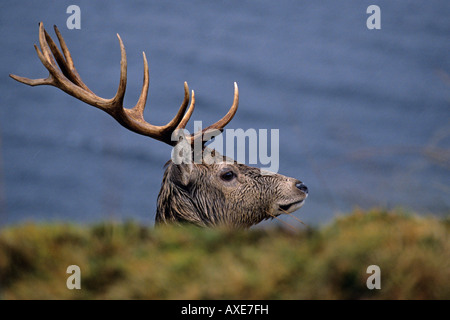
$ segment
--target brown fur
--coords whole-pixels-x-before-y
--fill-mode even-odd
[[[284,212],[279,207],[305,200],[307,193],[295,186],[301,181],[278,174],[263,175],[259,169],[235,162],[229,163],[224,162],[211,164],[175,164],[169,160],[163,177],[162,186],[158,198],[158,204],[156,218],[156,224],[182,223],[188,223],[204,227],[215,227],[222,226],[232,228],[248,228],[266,219],[272,218]],[[231,181],[224,181],[220,175],[231,170],[235,176]]]

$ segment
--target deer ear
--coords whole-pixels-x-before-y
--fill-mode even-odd
[[[172,167],[171,174],[171,179],[174,183],[183,187],[187,187],[193,179],[194,171],[194,165],[192,164],[181,164],[177,165],[173,165]]]

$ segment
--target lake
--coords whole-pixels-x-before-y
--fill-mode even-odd
[[[194,119],[209,125],[224,115],[232,103],[234,80],[239,84],[240,99],[239,110],[227,128],[279,130],[279,173],[300,179],[308,186],[310,193],[305,205],[294,215],[311,225],[326,223],[335,216],[356,208],[399,207],[425,214],[448,215],[450,206],[450,16],[450,1],[375,1],[381,10],[381,29],[368,30],[366,22],[370,15],[365,12],[374,1],[106,1],[4,1],[0,5],[1,55],[0,156],[0,225],[30,221],[57,221],[87,223],[104,220],[136,220],[150,225],[154,221],[157,197],[164,171],[163,166],[170,157],[171,150],[169,146],[126,130],[101,111],[82,103],[53,87],[30,87],[17,83],[7,76],[11,73],[32,78],[47,77],[47,72],[38,59],[33,47],[38,41],[38,22],[42,21],[53,37],[53,24],[58,25],[72,53],[77,69],[87,85],[98,95],[107,98],[115,94],[119,79],[120,53],[116,32],[123,38],[128,57],[128,82],[125,105],[131,107],[137,102],[142,84],[142,51],[146,52],[150,67],[150,88],[145,116],[148,121],[159,125],[168,122],[177,111],[183,97],[183,84],[185,80],[196,93],[196,109],[187,128],[192,131]],[[76,3],[81,9],[81,29],[68,30],[66,8]],[[302,228],[292,217],[286,216],[282,220]]]

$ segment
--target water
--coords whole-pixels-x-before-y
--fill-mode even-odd
[[[81,9],[81,30],[68,30],[66,9],[72,1],[2,1],[0,5],[1,56],[0,155],[0,224],[7,224],[28,221],[69,221],[86,223],[107,219],[133,219],[149,224],[153,223],[164,164],[170,157],[170,147],[127,131],[105,114],[70,97],[52,87],[31,88],[11,80],[7,75],[12,73],[29,77],[44,77],[48,74],[37,58],[32,45],[38,41],[38,22],[42,21],[53,36],[52,25],[57,23],[70,48],[78,70],[89,87],[100,96],[113,97],[118,84],[120,53],[115,32],[120,34],[126,46],[128,59],[128,83],[125,106],[133,106],[137,100],[142,83],[142,51],[146,52],[150,65],[150,91],[145,118],[156,124],[167,123],[175,113],[182,99],[184,80],[196,91],[196,110],[191,120],[202,120],[206,125],[214,122],[226,112],[232,102],[234,81],[238,81],[240,92],[240,109],[228,128],[280,129],[280,173],[301,179],[309,186],[310,194],[306,204],[296,215],[308,224],[324,224],[338,213],[358,207],[401,207],[427,214],[447,215],[450,207],[450,89],[450,1],[376,1],[381,9],[381,30],[368,30],[366,25],[368,1],[296,1],[76,1]],[[284,221],[296,224],[289,216]]]

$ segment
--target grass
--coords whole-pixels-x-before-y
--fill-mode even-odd
[[[450,220],[418,216],[397,211],[372,210],[367,212],[358,211],[337,218],[328,226],[296,232],[279,228],[240,231],[214,230],[183,227],[151,228],[131,222],[118,224],[106,223],[90,226],[55,224],[28,224],[2,229],[0,236],[0,298],[5,299],[450,299],[450,249],[449,234]],[[70,290],[66,288],[67,267],[74,264],[81,268],[81,290]],[[378,265],[381,270],[381,289],[369,290],[366,285],[368,265]]]

